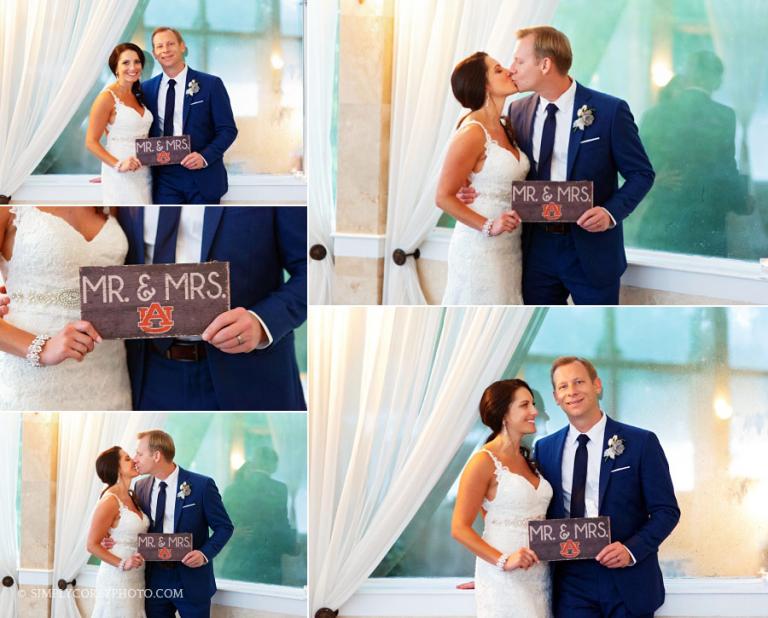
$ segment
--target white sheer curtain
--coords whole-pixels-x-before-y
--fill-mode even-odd
[[[117,444],[133,455],[136,442],[136,435],[139,431],[160,427],[165,417],[163,413],[91,413],[67,412],[59,415],[59,427],[56,512],[53,579],[54,590],[59,580],[71,581],[86,564],[89,556],[86,546],[86,539],[92,511],[104,486],[95,473],[95,461],[98,453]],[[81,618],[70,585],[66,594],[55,595],[52,600],[52,618]]]
[[[109,54],[121,35],[139,0],[50,0],[46,1],[4,0],[0,6],[0,143],[0,195],[9,196],[21,186],[56,140],[107,62]]]
[[[16,514],[21,417],[21,413],[1,413],[0,418],[0,580],[8,576],[13,577],[14,583],[10,588],[0,584],[0,615],[12,617],[16,615],[16,607],[19,561],[19,554],[17,540],[17,519]]]
[[[476,418],[478,402],[483,389],[502,375],[537,310],[533,308],[472,307],[440,309],[423,307],[328,308],[314,307],[311,314],[310,353],[310,508],[314,520],[309,536],[309,578],[311,612],[325,606],[336,610],[348,600],[373,571],[412,518],[453,457]]]
[[[384,304],[426,304],[419,283],[415,261],[409,258],[403,266],[397,266],[391,259],[393,251],[398,248],[410,253],[420,246],[436,224],[441,213],[434,203],[438,175],[451,134],[461,113],[461,107],[452,95],[449,82],[452,69],[459,60],[478,50],[486,51],[504,63],[511,64],[516,30],[522,26],[549,23],[559,0],[419,0],[395,0],[395,57],[394,61],[388,216],[385,261]]]
[[[311,97],[310,104],[312,110],[307,125],[306,163],[307,177],[311,179],[308,190],[309,246],[322,245],[327,253],[323,259],[309,259],[309,304],[332,304],[333,265],[332,234],[335,215],[332,181],[332,160],[331,137],[332,112],[335,89],[335,76],[338,22],[339,17],[338,0],[323,0],[307,3],[306,42],[307,53],[306,88]]]

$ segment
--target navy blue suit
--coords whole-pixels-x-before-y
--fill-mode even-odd
[[[621,423],[607,418],[602,453],[608,446],[608,440],[615,435],[624,440],[625,451],[614,459],[602,457],[599,482],[599,516],[610,516],[612,540],[621,542],[631,551],[637,562],[627,568],[609,569],[592,560],[553,563],[553,603],[556,615],[564,617],[602,615],[581,610],[585,605],[622,606],[631,613],[618,615],[650,615],[663,604],[665,593],[658,557],[659,546],[670,534],[678,522],[680,515],[666,458],[657,437],[652,432]],[[542,474],[552,485],[553,497],[547,514],[548,518],[566,518],[562,484],[562,458],[569,425],[535,443],[534,457]]]
[[[183,134],[190,135],[192,152],[199,152],[207,162],[207,167],[192,171],[179,165],[153,166],[153,203],[197,204],[217,204],[228,189],[227,175],[223,160],[224,153],[236,139],[237,131],[228,95],[221,78],[188,68],[186,83],[176,85],[177,106],[179,97],[183,97]],[[162,78],[162,73],[142,83],[146,105],[155,118],[149,132],[151,137],[161,136],[158,111],[158,96]],[[189,84],[195,80],[200,90],[193,94],[187,94]]]
[[[161,394],[162,406],[152,405],[152,409],[184,410],[203,409],[266,411],[306,410],[295,352],[293,331],[306,320],[306,211],[299,207],[234,207],[206,206],[205,210],[200,261],[226,261],[230,262],[231,308],[243,307],[256,313],[268,328],[274,341],[268,348],[240,354],[227,354],[206,343],[207,357],[196,363],[187,363],[160,358],[145,340],[126,341],[129,369],[135,410],[143,408],[142,401],[150,390]],[[121,207],[117,213],[129,241],[127,264],[144,264],[144,207]],[[201,376],[211,383],[210,404],[168,387],[168,372],[189,370],[193,364],[202,368]],[[291,276],[286,282],[284,271]]]
[[[227,513],[213,478],[185,470],[179,466],[178,488],[187,483],[191,491],[187,497],[180,497],[175,493],[174,533],[188,532],[193,534],[193,548],[202,552],[208,560],[206,564],[197,568],[190,568],[178,562],[172,571],[150,562],[146,563],[146,583],[149,590],[183,588],[183,599],[147,598],[146,605],[148,618],[172,615],[169,611],[172,604],[181,610],[181,615],[208,615],[210,600],[216,591],[213,561],[233,534],[234,527]],[[154,478],[149,476],[138,481],[135,487],[136,496],[143,511],[153,517],[151,510],[151,496]],[[170,492],[178,492],[177,488],[168,488],[168,502],[173,498]]]
[[[593,110],[594,122],[583,130],[571,129],[567,160],[567,180],[591,180],[594,184],[594,205],[606,208],[616,221],[616,226],[603,232],[589,232],[573,224],[565,237],[548,238],[539,224],[523,225],[523,253],[524,259],[523,290],[525,304],[564,304],[569,291],[577,304],[617,304],[620,278],[626,268],[622,222],[636,207],[651,188],[655,175],[639,137],[637,126],[626,102],[577,84],[572,122],[576,120],[578,111],[584,104]],[[537,94],[510,103],[509,119],[515,130],[518,144],[533,164],[533,134],[534,118],[540,98]],[[626,180],[622,187],[618,187],[618,173]]]

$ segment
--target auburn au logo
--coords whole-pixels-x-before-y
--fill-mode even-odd
[[[156,159],[158,163],[163,164],[169,163],[171,159],[171,154],[167,151],[161,151],[157,153]]]
[[[562,213],[560,205],[556,203],[552,202],[542,204],[542,216],[545,220],[550,221],[554,221],[559,219],[562,217]]]
[[[139,330],[149,334],[162,334],[170,331],[174,324],[172,317],[174,306],[161,306],[160,303],[154,302],[148,307],[140,307],[137,309],[140,319],[138,323]]]
[[[171,558],[172,554],[172,552],[167,548],[161,548],[158,552],[158,557],[162,560],[167,560]]]
[[[560,555],[567,559],[575,558],[579,556],[581,552],[580,547],[580,542],[570,539],[560,544]]]

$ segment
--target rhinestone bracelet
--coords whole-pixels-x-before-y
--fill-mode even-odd
[[[499,570],[503,571],[505,570],[504,568],[508,559],[510,555],[509,553],[502,553],[496,562],[496,566]]]
[[[122,571],[125,571],[126,559],[122,559],[119,564],[117,568]]]
[[[489,218],[490,219],[486,219],[485,223],[483,225],[482,230],[482,234],[484,238],[488,238],[491,236],[490,231],[491,233],[491,228],[493,224],[494,220]]]
[[[29,364],[34,367],[43,367],[40,363],[40,355],[46,342],[52,338],[49,336],[40,334],[36,336],[32,343],[29,346],[27,350],[26,359]]]

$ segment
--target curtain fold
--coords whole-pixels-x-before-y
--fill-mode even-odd
[[[338,42],[338,0],[323,0],[307,3],[306,48],[312,52],[307,55],[306,86],[308,95],[311,95],[311,120],[307,122],[306,164],[308,183],[309,246],[321,245],[327,252],[323,259],[315,259],[310,254],[308,299],[310,304],[331,304],[333,291],[333,248],[332,235],[335,218],[335,205],[332,178],[332,124],[335,87],[336,58]]]
[[[106,64],[109,54],[123,32],[139,0],[53,0],[42,2],[23,0],[4,0],[0,5],[0,144],[0,195],[10,196],[21,186],[55,142]]]
[[[95,472],[95,461],[98,454],[111,446],[118,445],[133,455],[138,431],[161,427],[165,413],[93,413],[67,412],[59,415],[59,433],[54,560],[52,581],[55,590],[59,580],[72,581],[86,564],[89,558],[86,543],[92,512],[104,487]],[[81,618],[70,585],[65,593],[53,595],[51,613],[53,618]]]
[[[420,307],[332,308],[316,307],[312,309],[310,380],[310,512],[315,514],[309,540],[310,605],[313,612],[322,607],[337,609],[344,604],[375,569],[442,475],[476,419],[478,402],[483,389],[502,375],[540,308],[468,307],[441,309]]]
[[[434,199],[439,173],[451,135],[462,112],[450,89],[450,74],[457,61],[478,50],[486,51],[504,63],[511,65],[516,29],[528,25],[550,23],[559,0],[455,0],[449,3],[442,0],[396,0],[389,191],[384,281],[384,304],[425,304],[426,300],[419,284],[415,260],[409,258],[403,266],[397,266],[391,259],[393,251],[399,248],[410,254],[422,244],[439,219],[441,212],[435,205]]]
[[[10,588],[0,584],[0,615],[12,617],[17,616],[17,601],[19,558],[19,550],[17,540],[17,515],[16,511],[18,488],[21,413],[2,413],[0,417],[0,580],[8,576],[13,577],[14,583]]]

